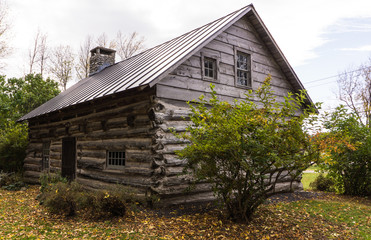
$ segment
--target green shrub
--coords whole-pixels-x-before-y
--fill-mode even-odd
[[[50,185],[46,188],[45,188],[41,198],[40,199],[43,203],[43,204],[51,213],[55,214],[59,214],[68,216],[72,216],[76,214],[76,210],[77,210],[79,206],[77,204],[79,198],[80,198],[84,191],[81,185],[75,182],[67,183],[62,182],[58,182],[58,183]]]
[[[187,163],[185,170],[185,174],[192,174],[197,182],[209,182],[217,197],[222,201],[228,212],[231,219],[238,221],[250,221],[256,209],[268,198],[276,193],[274,190],[278,182],[287,181],[288,177],[292,182],[296,178],[318,158],[319,154],[316,148],[312,143],[309,133],[310,123],[304,129],[303,124],[304,120],[313,109],[306,111],[298,117],[294,117],[300,110],[305,100],[305,94],[288,94],[284,101],[278,100],[271,89],[270,82],[272,78],[268,77],[263,84],[256,91],[249,91],[244,100],[236,101],[232,104],[219,100],[212,84],[211,87],[210,100],[203,96],[191,104],[189,103],[191,110],[190,119],[192,123],[186,129],[186,133],[180,133],[178,136],[190,142],[184,149],[176,152],[179,157]]]
[[[371,196],[371,166],[370,162],[371,150],[371,128],[362,124],[362,123],[356,114],[348,111],[344,106],[340,106],[333,112],[325,115],[324,126],[327,131],[321,135],[322,140],[327,146],[326,154],[323,156],[327,157],[320,167],[329,173],[327,174],[335,181],[335,185],[337,192],[348,195],[361,196]]]
[[[310,182],[310,187],[311,187],[315,190],[331,192],[333,192],[335,191],[334,187],[335,183],[332,179],[328,177],[323,175],[324,174],[320,174],[311,184]]]
[[[56,175],[50,176],[50,174],[46,174],[42,176],[44,183],[43,191],[38,198],[41,204],[43,204],[51,213],[69,216],[74,216],[77,212],[82,210],[86,213],[96,218],[104,218],[110,216],[124,216],[128,208],[131,208],[139,203],[144,203],[144,197],[138,197],[137,191],[132,188],[119,185],[103,190],[87,190],[80,184],[74,181],[69,183],[64,178],[60,178]]]
[[[26,155],[26,149],[28,142],[28,128],[26,124],[22,124],[16,123],[10,120],[6,125],[4,129],[0,129],[0,170],[7,172],[18,172],[22,171],[23,167],[23,162]]]
[[[19,173],[10,173],[0,172],[0,187],[3,189],[11,191],[17,191],[27,187],[27,185],[23,182],[22,175]]]
[[[41,185],[40,187],[40,191],[43,193],[48,186],[59,183],[59,182],[66,183],[68,182],[67,178],[62,177],[60,173],[51,173],[43,172],[45,173],[41,174],[39,180]]]

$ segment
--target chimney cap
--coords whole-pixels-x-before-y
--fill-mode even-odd
[[[117,51],[109,48],[108,48],[97,46],[99,47],[96,47],[90,50],[90,51],[92,54],[95,53],[109,55],[116,52]]]

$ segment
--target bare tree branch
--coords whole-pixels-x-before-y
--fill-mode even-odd
[[[98,46],[107,48],[114,49],[116,48],[116,44],[117,45],[115,40],[109,40],[107,35],[105,34],[107,33],[103,33],[97,38],[96,43]]]
[[[371,117],[371,58],[370,61],[362,66],[360,71],[356,71],[352,70],[351,71],[347,71],[340,75],[339,79],[337,81],[339,89],[339,99],[348,107],[355,113],[359,120],[363,125],[371,127],[370,119]]]
[[[54,49],[51,55],[51,59],[50,71],[56,78],[63,90],[63,91],[66,90],[67,83],[72,77],[72,72],[74,65],[74,55],[70,46],[66,45],[67,46],[60,45],[60,46]]]
[[[4,59],[5,58],[9,55],[10,55],[12,50],[9,46],[9,34],[11,26],[10,25],[8,21],[8,8],[5,2],[6,1],[0,0],[0,60]],[[0,69],[4,68],[6,63],[2,62],[0,64]]]
[[[47,34],[43,34],[42,36],[41,34],[39,45],[38,59],[37,59],[40,69],[40,74],[43,76],[44,71],[47,64],[47,60],[49,59],[49,50],[47,46]]]
[[[90,51],[93,47],[93,37],[92,37],[89,35],[86,36],[86,37],[83,45],[80,45],[80,48],[78,54],[78,62],[76,66],[76,72],[79,79],[80,80],[85,78],[89,76],[90,60]]]
[[[132,56],[136,53],[140,52],[140,51],[145,49],[144,44],[144,37],[139,37],[137,32],[134,32],[128,36],[124,35],[119,31],[116,38],[117,46],[116,51],[117,49],[117,53],[121,59],[122,60],[126,59]]]

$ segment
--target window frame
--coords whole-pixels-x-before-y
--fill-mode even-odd
[[[201,52],[201,72],[202,80],[213,82],[219,82],[219,65],[220,57],[214,55]],[[213,78],[205,75],[205,59],[207,59],[214,60],[215,62],[214,66],[215,66],[214,72],[214,76]]]
[[[234,47],[234,56],[235,80],[235,86],[241,88],[249,89],[253,89],[254,83],[253,79],[252,62],[252,53],[249,51],[245,49],[237,47]],[[239,54],[245,55],[249,57],[248,58],[250,69],[246,70],[242,69],[240,69],[237,67],[237,63]],[[239,83],[238,78],[238,72],[240,71],[247,72],[249,76],[250,81],[250,85],[243,85]]]
[[[127,160],[126,151],[124,150],[107,150],[106,153],[106,169],[112,169],[121,170],[125,169],[126,165],[126,158]],[[112,157],[111,160],[119,160],[123,161],[123,164],[110,164],[110,153],[121,153],[122,155],[122,157]]]
[[[44,141],[42,144],[42,156],[41,167],[43,171],[49,171],[50,167],[50,151],[51,141]]]

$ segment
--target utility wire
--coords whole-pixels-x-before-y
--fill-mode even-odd
[[[370,67],[364,67],[354,70],[346,72],[331,76],[315,80],[307,82],[303,83],[305,84],[308,84],[321,81],[333,78],[338,77],[345,74],[359,71],[369,68]]]

